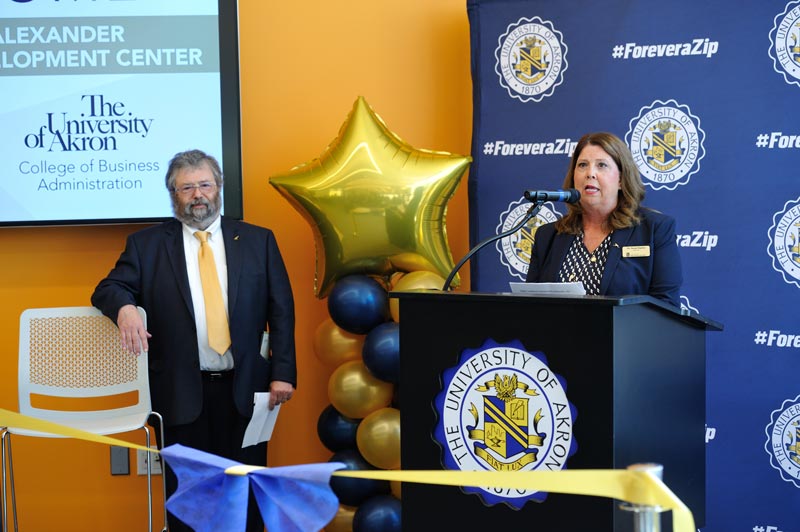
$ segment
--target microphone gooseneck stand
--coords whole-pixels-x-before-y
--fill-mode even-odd
[[[443,286],[442,291],[449,291],[451,283],[454,277],[461,267],[478,251],[490,243],[514,233],[526,225],[531,219],[537,215],[544,202],[537,200],[532,205],[522,221],[510,229],[500,234],[488,238],[478,244],[474,247],[457,263],[448,276]]]

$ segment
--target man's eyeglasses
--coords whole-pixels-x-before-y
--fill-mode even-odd
[[[182,195],[187,196],[192,195],[195,189],[199,189],[201,193],[205,195],[210,192],[216,188],[216,183],[210,182],[202,182],[200,183],[183,185],[179,187],[174,187],[173,191]]]

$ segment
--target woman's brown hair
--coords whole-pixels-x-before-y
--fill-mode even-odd
[[[611,133],[605,132],[597,132],[584,135],[578,142],[572,156],[569,169],[563,184],[564,188],[574,188],[574,173],[580,154],[586,146],[592,145],[600,147],[614,160],[620,173],[620,188],[617,206],[609,216],[607,222],[609,229],[614,230],[630,227],[638,224],[640,220],[638,211],[645,194],[645,190],[643,186],[638,168],[628,147],[621,139]],[[560,233],[578,234],[582,229],[582,208],[580,203],[567,204],[568,213],[562,218],[556,222],[556,229]]]

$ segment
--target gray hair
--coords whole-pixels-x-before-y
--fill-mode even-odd
[[[215,158],[200,150],[195,149],[178,153],[170,160],[168,167],[165,182],[167,189],[174,193],[176,174],[180,171],[189,168],[201,168],[203,164],[207,164],[213,175],[217,186],[221,187],[223,183],[223,176],[219,164]]]

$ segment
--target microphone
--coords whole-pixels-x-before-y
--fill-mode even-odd
[[[577,203],[580,198],[580,193],[578,190],[570,188],[565,190],[548,191],[528,190],[524,191],[524,197],[532,202],[540,202],[551,201],[571,203]]]

